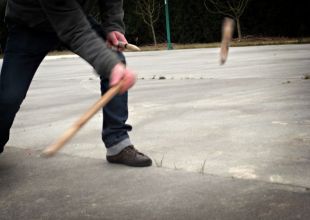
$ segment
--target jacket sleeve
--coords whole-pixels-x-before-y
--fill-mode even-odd
[[[118,31],[124,34],[125,34],[125,25],[123,19],[124,19],[123,0],[98,0],[102,16],[102,25],[104,30],[106,34],[112,31]]]
[[[39,0],[40,4],[48,19],[61,41],[68,45],[72,51],[84,59],[95,68],[98,74],[109,78],[112,69],[116,64],[120,62],[116,55],[111,50],[107,48],[105,43],[92,29],[81,7],[76,0]]]

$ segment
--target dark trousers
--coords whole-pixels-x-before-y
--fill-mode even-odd
[[[49,51],[53,49],[60,43],[55,33],[44,32],[18,25],[10,24],[7,43],[4,55],[0,78],[0,154],[9,139],[10,129],[13,123],[16,114],[25,98],[31,82],[36,71],[42,61]],[[122,141],[129,138],[128,133],[131,129],[130,125],[125,124],[128,117],[128,102],[127,104],[128,93],[117,96],[110,101],[103,110],[104,119],[102,133],[102,139],[108,149]],[[104,93],[109,89],[109,79],[101,78],[101,92]],[[102,36],[101,27],[92,23],[93,28],[97,31]],[[125,64],[125,58],[122,53],[118,53],[119,57]]]

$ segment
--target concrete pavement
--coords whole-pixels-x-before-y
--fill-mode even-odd
[[[226,66],[218,66],[218,49],[205,49],[130,53],[126,54],[129,66],[139,73],[139,81],[130,93],[130,122],[134,128],[131,137],[138,149],[150,155],[154,161],[154,167],[149,169],[132,169],[106,164],[104,147],[100,140],[101,114],[96,115],[63,150],[57,157],[46,161],[37,157],[38,152],[54,140],[99,97],[99,81],[85,62],[75,57],[44,61],[35,77],[27,98],[13,126],[11,140],[5,154],[0,157],[0,185],[12,185],[11,190],[1,187],[1,194],[6,193],[1,202],[6,217],[13,219],[14,207],[24,207],[31,211],[27,214],[18,209],[15,216],[26,216],[54,218],[55,214],[46,208],[51,207],[69,219],[84,218],[102,219],[105,212],[106,219],[145,219],[147,215],[151,219],[205,219],[207,215],[212,219],[248,219],[251,215],[258,219],[309,219],[309,212],[305,206],[309,200],[310,174],[310,81],[303,78],[310,73],[310,45],[276,46],[232,48]],[[47,189],[43,197],[44,205],[35,216],[36,205],[27,204],[37,199],[42,202],[39,194]],[[74,200],[62,198],[58,204],[54,194],[60,195],[73,194]],[[123,190],[128,201],[122,202],[116,198]],[[60,184],[49,190],[48,181]],[[90,209],[86,204],[93,202],[98,209]],[[72,182],[76,179],[80,182],[76,186]],[[43,166],[50,175],[40,170]],[[109,195],[106,199],[100,202],[104,195]],[[142,186],[137,188],[136,179]],[[66,208],[61,204],[72,204]],[[87,190],[87,184],[94,184]],[[32,170],[36,171],[32,180]],[[88,193],[93,196],[83,198]],[[14,189],[16,194],[9,195]],[[77,208],[84,212],[73,211]],[[80,179],[85,174],[88,178]],[[102,187],[103,191],[94,190]]]
[[[262,219],[310,219],[309,209],[310,195],[309,189],[284,185],[266,183],[259,181],[234,179],[211,175],[201,175],[194,173],[158,168],[129,168],[116,165],[109,165],[104,160],[84,158],[66,155],[59,155],[51,160],[38,157],[38,152],[13,148],[11,146],[1,158],[0,165],[0,187],[1,191],[0,214],[2,220],[21,219],[126,219],[177,219],[219,219],[223,220]]]

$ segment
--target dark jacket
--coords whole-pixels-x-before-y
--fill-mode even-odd
[[[119,61],[115,54],[108,49],[103,41],[92,29],[86,17],[93,4],[99,4],[100,8],[104,13],[105,17],[103,20],[103,27],[106,33],[113,31],[118,31],[124,34],[124,27],[123,18],[124,14],[123,9],[123,0],[8,0],[6,12],[6,21],[18,23],[26,26],[44,31],[55,31],[61,41],[68,45],[72,51],[80,56],[93,66],[100,75],[109,76],[112,69]]]

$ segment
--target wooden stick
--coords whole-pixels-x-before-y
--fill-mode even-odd
[[[220,55],[220,64],[223,65],[224,65],[227,59],[229,50],[230,43],[233,35],[234,29],[234,20],[230,18],[225,18],[223,22],[222,29],[222,37]]]
[[[127,49],[131,51],[141,51],[141,49],[135,45],[127,43],[126,43],[119,41],[118,46],[119,47],[125,49]]]
[[[132,51],[141,51],[141,49],[135,45],[131,44],[127,43],[129,44],[125,44],[125,48]]]
[[[113,87],[108,90],[91,108],[79,118],[79,120],[74,123],[57,141],[48,147],[42,152],[42,156],[46,157],[50,157],[54,155],[56,153],[72,138],[89,119],[93,116],[111,100],[114,96],[118,94],[122,85],[122,81],[120,83]]]

